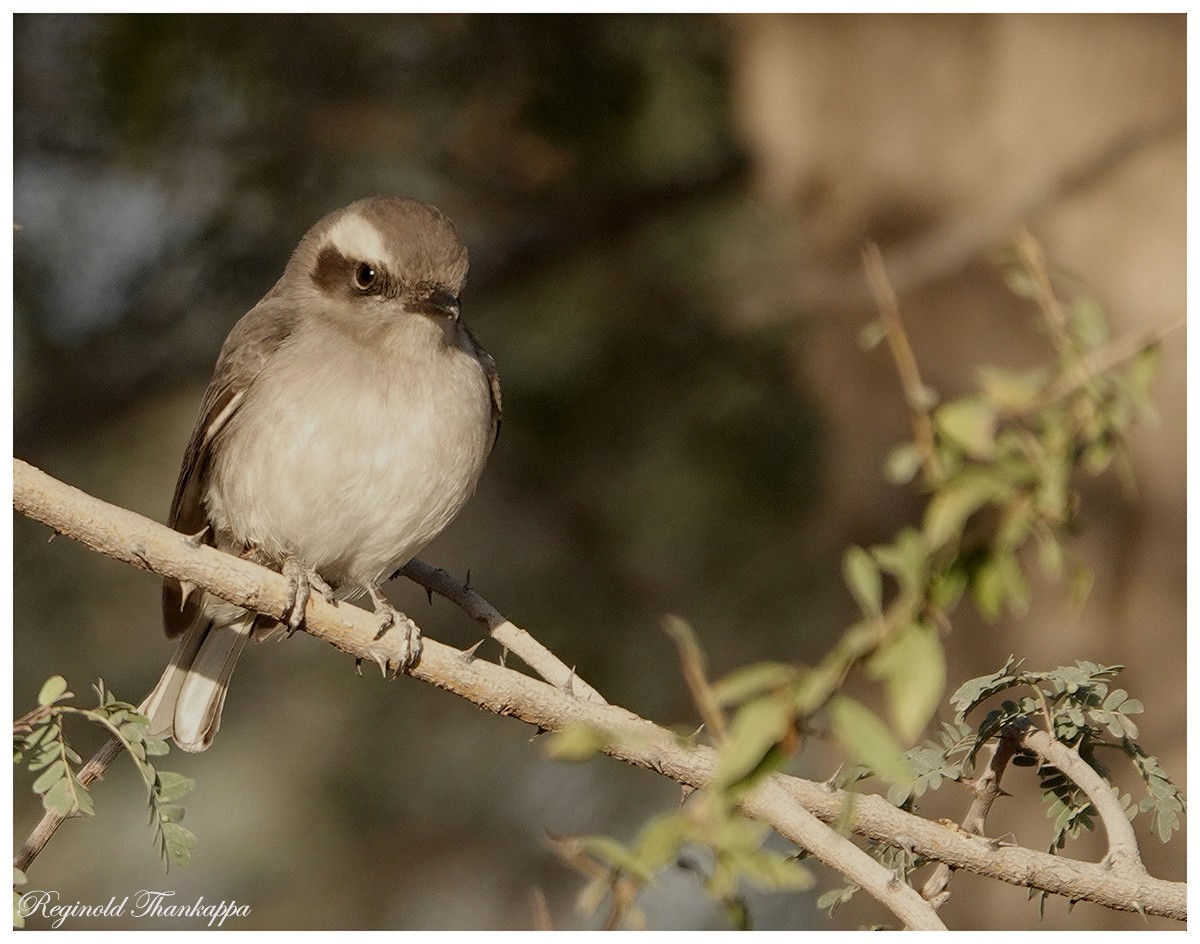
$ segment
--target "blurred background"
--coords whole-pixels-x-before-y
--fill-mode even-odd
[[[436,204],[456,222],[473,258],[463,316],[497,360],[504,386],[505,427],[475,500],[421,557],[461,575],[614,701],[667,725],[697,722],[660,617],[677,612],[695,625],[715,675],[755,660],[816,661],[853,615],[839,572],[844,545],[880,543],[920,512],[919,499],[884,482],[881,460],[909,429],[887,353],[860,349],[855,335],[874,312],[858,256],[866,239],[881,245],[927,382],[947,396],[968,390],[976,365],[1032,366],[1050,359],[1029,304],[1009,294],[991,258],[1021,223],[1108,308],[1117,334],[1150,330],[1185,313],[1185,21],[1184,16],[17,16],[14,22],[15,454],[89,493],[163,521],[201,395],[226,331],[272,285],[301,234],[324,213],[367,194],[402,193]],[[185,822],[201,839],[191,865],[164,875],[150,841],[140,780],[120,761],[96,789],[96,820],[67,823],[30,871],[31,884],[87,904],[149,888],[251,905],[248,928],[529,929],[539,888],[558,928],[595,927],[573,904],[582,881],[552,855],[545,835],[605,832],[627,841],[646,817],[679,802],[672,783],[604,758],[576,766],[546,761],[528,728],[407,678],[386,683],[302,633],[287,643],[250,648],[235,675],[220,736],[205,755],[172,754],[163,765],[198,779]],[[1038,583],[1028,619],[987,626],[962,606],[949,642],[950,689],[1016,655],[1043,669],[1081,658],[1130,666],[1121,683],[1146,704],[1142,742],[1185,787],[1185,361],[1182,331],[1167,339],[1156,395],[1161,421],[1135,431],[1136,502],[1110,477],[1085,484],[1083,527],[1073,546],[1097,574],[1089,603],[1074,610],[1063,587]],[[159,630],[157,580],[15,520],[15,706],[28,711],[44,678],[60,672],[85,702],[96,677],[135,703],[154,683],[173,650]],[[943,918],[956,928],[1146,928],[1143,919],[1050,898],[1043,921],[1022,890],[958,873]],[[643,901],[651,928],[722,928],[725,920],[687,870],[671,870]],[[1029,771],[1012,770],[988,830],[1043,849],[1051,834]],[[387,591],[433,637],[462,647],[477,641],[478,627],[450,605],[400,581]],[[837,879],[823,871],[812,894],[748,895],[756,928],[827,927],[814,900]],[[1184,839],[1161,846],[1141,826],[1148,865],[1161,878],[1185,879]],[[26,774],[17,775],[13,805],[18,844],[41,814]],[[922,813],[961,819],[969,798],[953,784],[931,797]],[[850,929],[889,918],[861,895],[832,921]],[[824,779],[829,758],[801,755],[793,771]],[[1066,852],[1098,859],[1103,846],[1089,839]],[[100,740],[78,728],[81,751]]]

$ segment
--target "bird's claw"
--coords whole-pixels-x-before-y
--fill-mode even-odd
[[[328,602],[332,604],[336,602],[334,590],[316,571],[305,567],[297,558],[288,558],[283,565],[282,573],[288,582],[288,603],[285,610],[286,618],[285,623],[288,639],[304,624],[307,604],[314,588]]]
[[[379,640],[390,630],[394,629],[403,634],[400,657],[398,661],[373,654],[385,677],[396,678],[399,674],[412,668],[420,659],[422,643],[420,630],[412,620],[396,610],[377,585],[372,585],[367,588],[379,619],[379,628],[374,639]]]

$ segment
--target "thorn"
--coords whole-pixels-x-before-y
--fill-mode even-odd
[[[375,662],[381,669],[381,673],[384,679],[387,679],[387,664],[386,659],[377,652],[371,652],[370,654]]]
[[[51,542],[58,536],[59,532],[51,528],[51,533],[47,540],[47,544]]]
[[[575,667],[572,666],[570,673],[563,685],[561,687],[562,690],[571,695],[574,696],[573,684],[575,676]]]
[[[506,659],[509,651],[506,647],[502,647],[502,649],[499,660],[499,663],[502,668],[506,668]]]
[[[1148,917],[1141,902],[1138,900],[1134,900],[1131,904],[1135,911],[1142,916],[1143,920],[1148,924]]]
[[[902,883],[898,871],[893,870],[887,884],[888,888],[896,888]]]
[[[427,598],[430,606],[432,605],[432,599],[433,593],[432,588],[426,587]]]
[[[355,659],[355,670],[357,677],[361,678],[363,677],[362,668],[363,659],[360,657]]]
[[[681,795],[679,805],[682,806],[691,795],[696,792],[696,788],[687,784],[681,784]]]
[[[182,612],[187,600],[192,593],[197,589],[197,585],[193,581],[179,580],[181,594],[180,601],[180,611]]]
[[[469,567],[466,572],[465,579],[464,583],[465,589],[469,591],[473,589],[471,583],[471,573]]]
[[[207,525],[198,532],[194,534],[184,536],[184,540],[191,548],[198,548],[202,545],[204,536],[211,528]]]
[[[476,652],[485,640],[482,639],[467,649],[461,651],[459,655],[463,662],[470,665],[476,658]]]
[[[688,736],[687,740],[696,741],[698,740],[700,735],[704,730],[705,726],[702,722],[692,733],[692,734]]]
[[[1071,899],[1068,902],[1068,914],[1072,914],[1073,910],[1077,903],[1077,900]]]
[[[1013,795],[1001,787],[996,787],[997,797],[1012,797]]]
[[[140,542],[136,542],[129,547],[129,549],[131,554],[139,560],[148,565],[149,563],[145,555],[146,551],[144,544]]]
[[[539,725],[536,729],[534,733],[529,739],[530,742],[534,741],[537,738],[547,733],[549,733],[549,729],[544,728]]]

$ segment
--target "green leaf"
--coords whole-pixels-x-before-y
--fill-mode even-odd
[[[1048,382],[1048,376],[1045,370],[1018,372],[986,367],[978,371],[981,391],[986,399],[999,410],[1017,412],[1023,411],[1035,403]]]
[[[560,731],[552,734],[545,744],[544,750],[547,757],[560,761],[577,762],[587,760],[599,753],[606,744],[606,740],[601,732],[592,726],[582,722],[574,722]]]
[[[1029,590],[1016,553],[1012,551],[1005,551],[994,556],[996,565],[1009,611],[1014,615],[1022,616],[1027,612],[1029,603]]]
[[[958,710],[957,722],[962,723],[967,715],[989,697],[1008,688],[1024,683],[1024,673],[1018,672],[1021,662],[1010,656],[1003,667],[995,673],[974,678],[962,684],[951,697],[950,704]]]
[[[1044,574],[1049,577],[1056,579],[1061,577],[1064,570],[1066,558],[1065,551],[1056,534],[1049,529],[1038,528],[1034,532],[1037,539],[1039,563]]]
[[[858,342],[863,349],[868,350],[873,349],[886,338],[887,332],[886,327],[881,320],[875,319],[865,324],[858,334]]]
[[[156,777],[156,794],[160,802],[173,802],[179,800],[193,789],[196,784],[195,780],[174,772],[159,770]]]
[[[897,485],[904,485],[913,480],[922,465],[922,460],[920,451],[914,443],[906,442],[892,449],[888,454],[885,460],[884,470],[885,478],[891,483]]]
[[[765,662],[749,665],[735,670],[713,684],[713,693],[718,703],[723,706],[728,706],[741,703],[766,692],[786,687],[795,683],[799,677],[799,670],[793,665],[776,662]]]
[[[969,397],[951,401],[939,407],[933,414],[934,426],[940,434],[961,448],[970,456],[977,459],[988,459],[994,454],[997,425],[997,411],[994,405],[981,399]]]
[[[995,622],[1002,612],[1004,600],[1004,586],[998,569],[995,564],[994,559],[989,557],[978,565],[972,577],[971,586],[972,596],[981,615],[990,622]]]
[[[56,785],[58,781],[67,775],[67,767],[65,762],[61,757],[50,764],[33,783],[32,790],[39,795],[44,794]]]
[[[683,846],[688,841],[691,831],[691,824],[687,817],[677,811],[653,817],[642,829],[635,844],[635,857],[650,870],[659,870],[675,860]]]
[[[727,742],[722,746],[713,780],[714,787],[719,790],[741,782],[757,771],[772,748],[786,737],[791,730],[794,718],[790,701],[778,697],[765,696],[746,703],[735,714],[731,723]]]
[[[160,756],[169,753],[169,745],[165,740],[151,737],[145,737],[142,742],[146,755],[153,756]]]
[[[653,873],[633,852],[617,841],[609,837],[600,835],[578,837],[576,841],[582,851],[612,868],[632,876],[644,883],[653,880]]]
[[[1128,699],[1128,693],[1123,689],[1118,688],[1111,691],[1101,704],[1103,708],[1110,711],[1115,710]]]
[[[944,613],[948,613],[956,608],[967,585],[968,577],[966,571],[960,565],[935,573],[930,582],[929,591],[930,602]]]
[[[960,537],[966,521],[976,511],[989,503],[998,503],[1011,496],[1011,486],[994,475],[979,470],[969,470],[942,487],[934,496],[927,507],[923,526],[924,536],[931,550],[937,550]]]
[[[66,680],[62,676],[56,675],[46,680],[41,689],[38,696],[38,702],[39,706],[47,707],[53,704],[66,695],[68,687]]]
[[[842,675],[842,667],[831,659],[826,661],[804,673],[795,689],[793,699],[793,708],[798,718],[808,717],[821,706],[838,685]]]
[[[1131,403],[1138,411],[1152,419],[1157,418],[1157,411],[1153,402],[1149,397],[1149,389],[1158,374],[1160,355],[1160,345],[1156,343],[1148,346],[1140,351],[1131,361],[1125,376],[1125,380]]]
[[[57,722],[46,725],[54,739],[46,742],[37,747],[25,765],[30,772],[42,769],[62,756],[57,740],[59,729]]]
[[[891,783],[906,784],[914,778],[903,756],[903,750],[889,729],[870,709],[848,696],[838,695],[830,701],[829,712],[833,731],[838,739],[858,761],[870,767],[880,776]]]
[[[935,713],[943,695],[946,678],[945,654],[937,634],[931,627],[913,622],[900,630],[869,660],[868,669],[872,676],[885,682],[889,715],[902,740],[911,744],[923,730]]]
[[[919,593],[923,588],[926,580],[930,547],[926,543],[920,532],[909,526],[900,530],[892,544],[873,546],[870,552],[881,568],[894,576],[904,592]]]
[[[876,562],[868,552],[860,547],[851,545],[844,554],[842,565],[843,575],[848,588],[865,615],[878,616],[882,611],[882,578]]]
[[[78,812],[87,814],[93,811],[85,809],[84,798],[87,793],[79,789],[71,776],[67,775],[59,778],[54,784],[43,796],[43,804],[46,809],[65,817]]]
[[[187,865],[190,861],[192,851],[197,847],[197,839],[191,831],[176,822],[163,822],[162,827],[162,833],[163,851],[169,863],[182,867]]]
[[[830,917],[839,906],[849,901],[859,889],[858,885],[851,884],[846,886],[830,890],[818,897],[817,907],[828,912]]]
[[[754,854],[738,860],[738,867],[748,880],[761,888],[772,891],[803,891],[812,887],[814,880],[810,871],[801,865],[792,857],[767,849],[760,849]]]
[[[1084,298],[1075,303],[1070,310],[1069,319],[1070,330],[1077,343],[1085,350],[1092,350],[1106,343],[1110,338],[1109,326],[1103,310],[1094,299]]]
[[[1037,288],[1031,276],[1024,269],[1014,268],[1006,269],[1003,277],[1010,291],[1021,297],[1032,298],[1037,298]]]

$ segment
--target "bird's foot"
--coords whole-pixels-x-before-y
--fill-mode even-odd
[[[285,625],[289,639],[303,624],[308,601],[314,588],[328,603],[336,603],[335,590],[314,570],[306,567],[296,558],[288,557],[283,564],[282,573],[288,582],[288,603],[285,609]]]
[[[392,628],[404,634],[398,663],[388,659],[381,667],[387,676],[389,668],[393,678],[403,671],[410,669],[419,661],[422,648],[421,633],[416,624],[403,613],[399,613],[385,596],[377,584],[369,584],[367,589],[379,620],[379,628],[375,638],[379,640]]]

